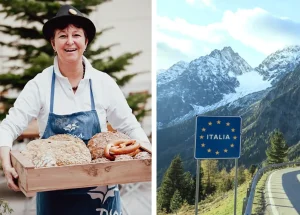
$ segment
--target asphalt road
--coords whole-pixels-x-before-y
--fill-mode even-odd
[[[267,204],[266,205],[265,215],[296,215],[300,214],[300,166],[295,168],[289,168],[275,171],[270,174],[266,183],[265,198]]]

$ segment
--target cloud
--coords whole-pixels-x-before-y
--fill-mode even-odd
[[[179,50],[180,51],[183,53],[188,53],[191,51],[192,47],[192,43],[190,40],[186,39],[181,39],[169,36],[168,35],[161,32],[157,32],[156,36],[156,40],[158,43],[162,43],[167,44],[170,48]]]
[[[185,20],[180,18],[176,18],[173,20],[167,17],[162,17],[158,16],[157,19],[157,26],[158,30],[163,30],[175,32],[198,40],[205,41],[212,43],[219,43],[224,39],[222,33],[220,33],[224,31],[223,26],[219,23],[215,23],[205,26],[201,26],[189,23]]]
[[[215,5],[214,5],[212,0],[199,0],[200,4],[203,6],[210,7],[208,8],[216,9]],[[195,0],[185,0],[188,4],[193,5],[195,4]]]
[[[238,11],[234,13],[230,11],[225,12],[222,20],[222,24],[227,31],[234,39],[238,40],[244,44],[255,49],[260,52],[265,54],[269,54],[273,52],[286,46],[300,43],[300,23],[297,23],[286,17],[278,17],[274,16],[268,12],[260,8],[256,8],[251,10],[243,10],[239,9]]]
[[[215,5],[214,5],[212,0],[201,0],[201,1],[204,5],[213,9],[216,9]]]
[[[225,43],[233,39],[242,43],[247,46],[252,48],[263,54],[269,54],[288,45],[300,44],[300,24],[286,17],[278,17],[274,16],[267,11],[260,8],[256,8],[252,9],[239,9],[235,12],[229,11],[225,11],[221,20],[217,22],[206,25],[200,25],[192,24],[183,19],[179,18],[171,19],[167,17],[157,17],[157,27],[158,31],[177,33],[177,38],[189,39],[194,39],[194,43],[199,42],[212,45],[216,45]]]
[[[159,43],[161,42],[157,43],[157,47],[156,66],[157,70],[162,69],[167,69],[171,67],[174,63],[180,61],[184,61],[188,62],[192,60],[193,59],[177,49],[172,48],[164,43]]]
[[[195,2],[195,0],[186,0],[187,3],[193,5]]]

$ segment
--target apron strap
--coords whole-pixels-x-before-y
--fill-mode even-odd
[[[52,78],[51,91],[50,106],[50,113],[53,113],[54,99],[55,84],[55,77],[54,66],[53,69],[53,73]]]
[[[91,109],[94,110],[95,110],[95,106],[93,93],[92,88],[92,81],[93,80],[89,79],[90,87],[90,93],[91,105]]]
[[[54,100],[55,86],[55,77],[54,66],[53,68],[53,72],[52,79],[51,90],[50,107],[50,113],[53,113]],[[90,93],[91,105],[91,109],[94,110],[95,110],[95,105],[93,93],[92,86],[92,81],[93,80],[89,79],[90,87]]]

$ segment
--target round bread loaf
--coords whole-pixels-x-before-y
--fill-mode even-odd
[[[110,162],[110,160],[104,157],[102,158],[98,158],[94,160],[91,161],[91,163],[103,163]]]
[[[140,152],[134,156],[134,159],[151,159],[151,154],[145,151],[141,151],[143,152]]]
[[[61,135],[56,135],[52,136],[47,139],[42,139],[34,140],[28,143],[25,151],[22,152],[25,156],[31,160],[35,167],[43,167],[58,166],[76,164],[83,164],[91,162],[91,156],[89,151],[85,144],[81,139],[68,135],[63,135],[59,134]]]
[[[113,132],[107,131],[109,132],[102,132],[95,135],[90,139],[87,145],[92,157],[92,160],[104,157],[104,151],[107,144],[113,141],[121,139],[130,139],[130,137],[129,136],[119,132]]]
[[[116,155],[115,160],[116,161],[133,160],[133,157],[129,155],[125,154],[123,155]]]
[[[51,136],[46,140],[50,140],[65,141],[72,141],[81,143],[85,144],[84,143],[81,139],[68,134],[58,134],[56,135]]]

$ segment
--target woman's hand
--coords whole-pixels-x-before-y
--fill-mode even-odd
[[[7,183],[8,188],[13,190],[16,191],[20,191],[19,187],[17,185],[14,180],[18,178],[18,175],[16,171],[12,166],[11,164],[10,153],[10,148],[8,147],[0,147],[0,156],[2,163],[2,165],[5,176]]]
[[[5,167],[3,166],[4,173],[6,178],[8,188],[13,190],[16,191],[20,191],[19,187],[18,186],[15,182],[17,180],[13,180],[18,178],[18,175],[16,171],[13,167],[9,166]]]

